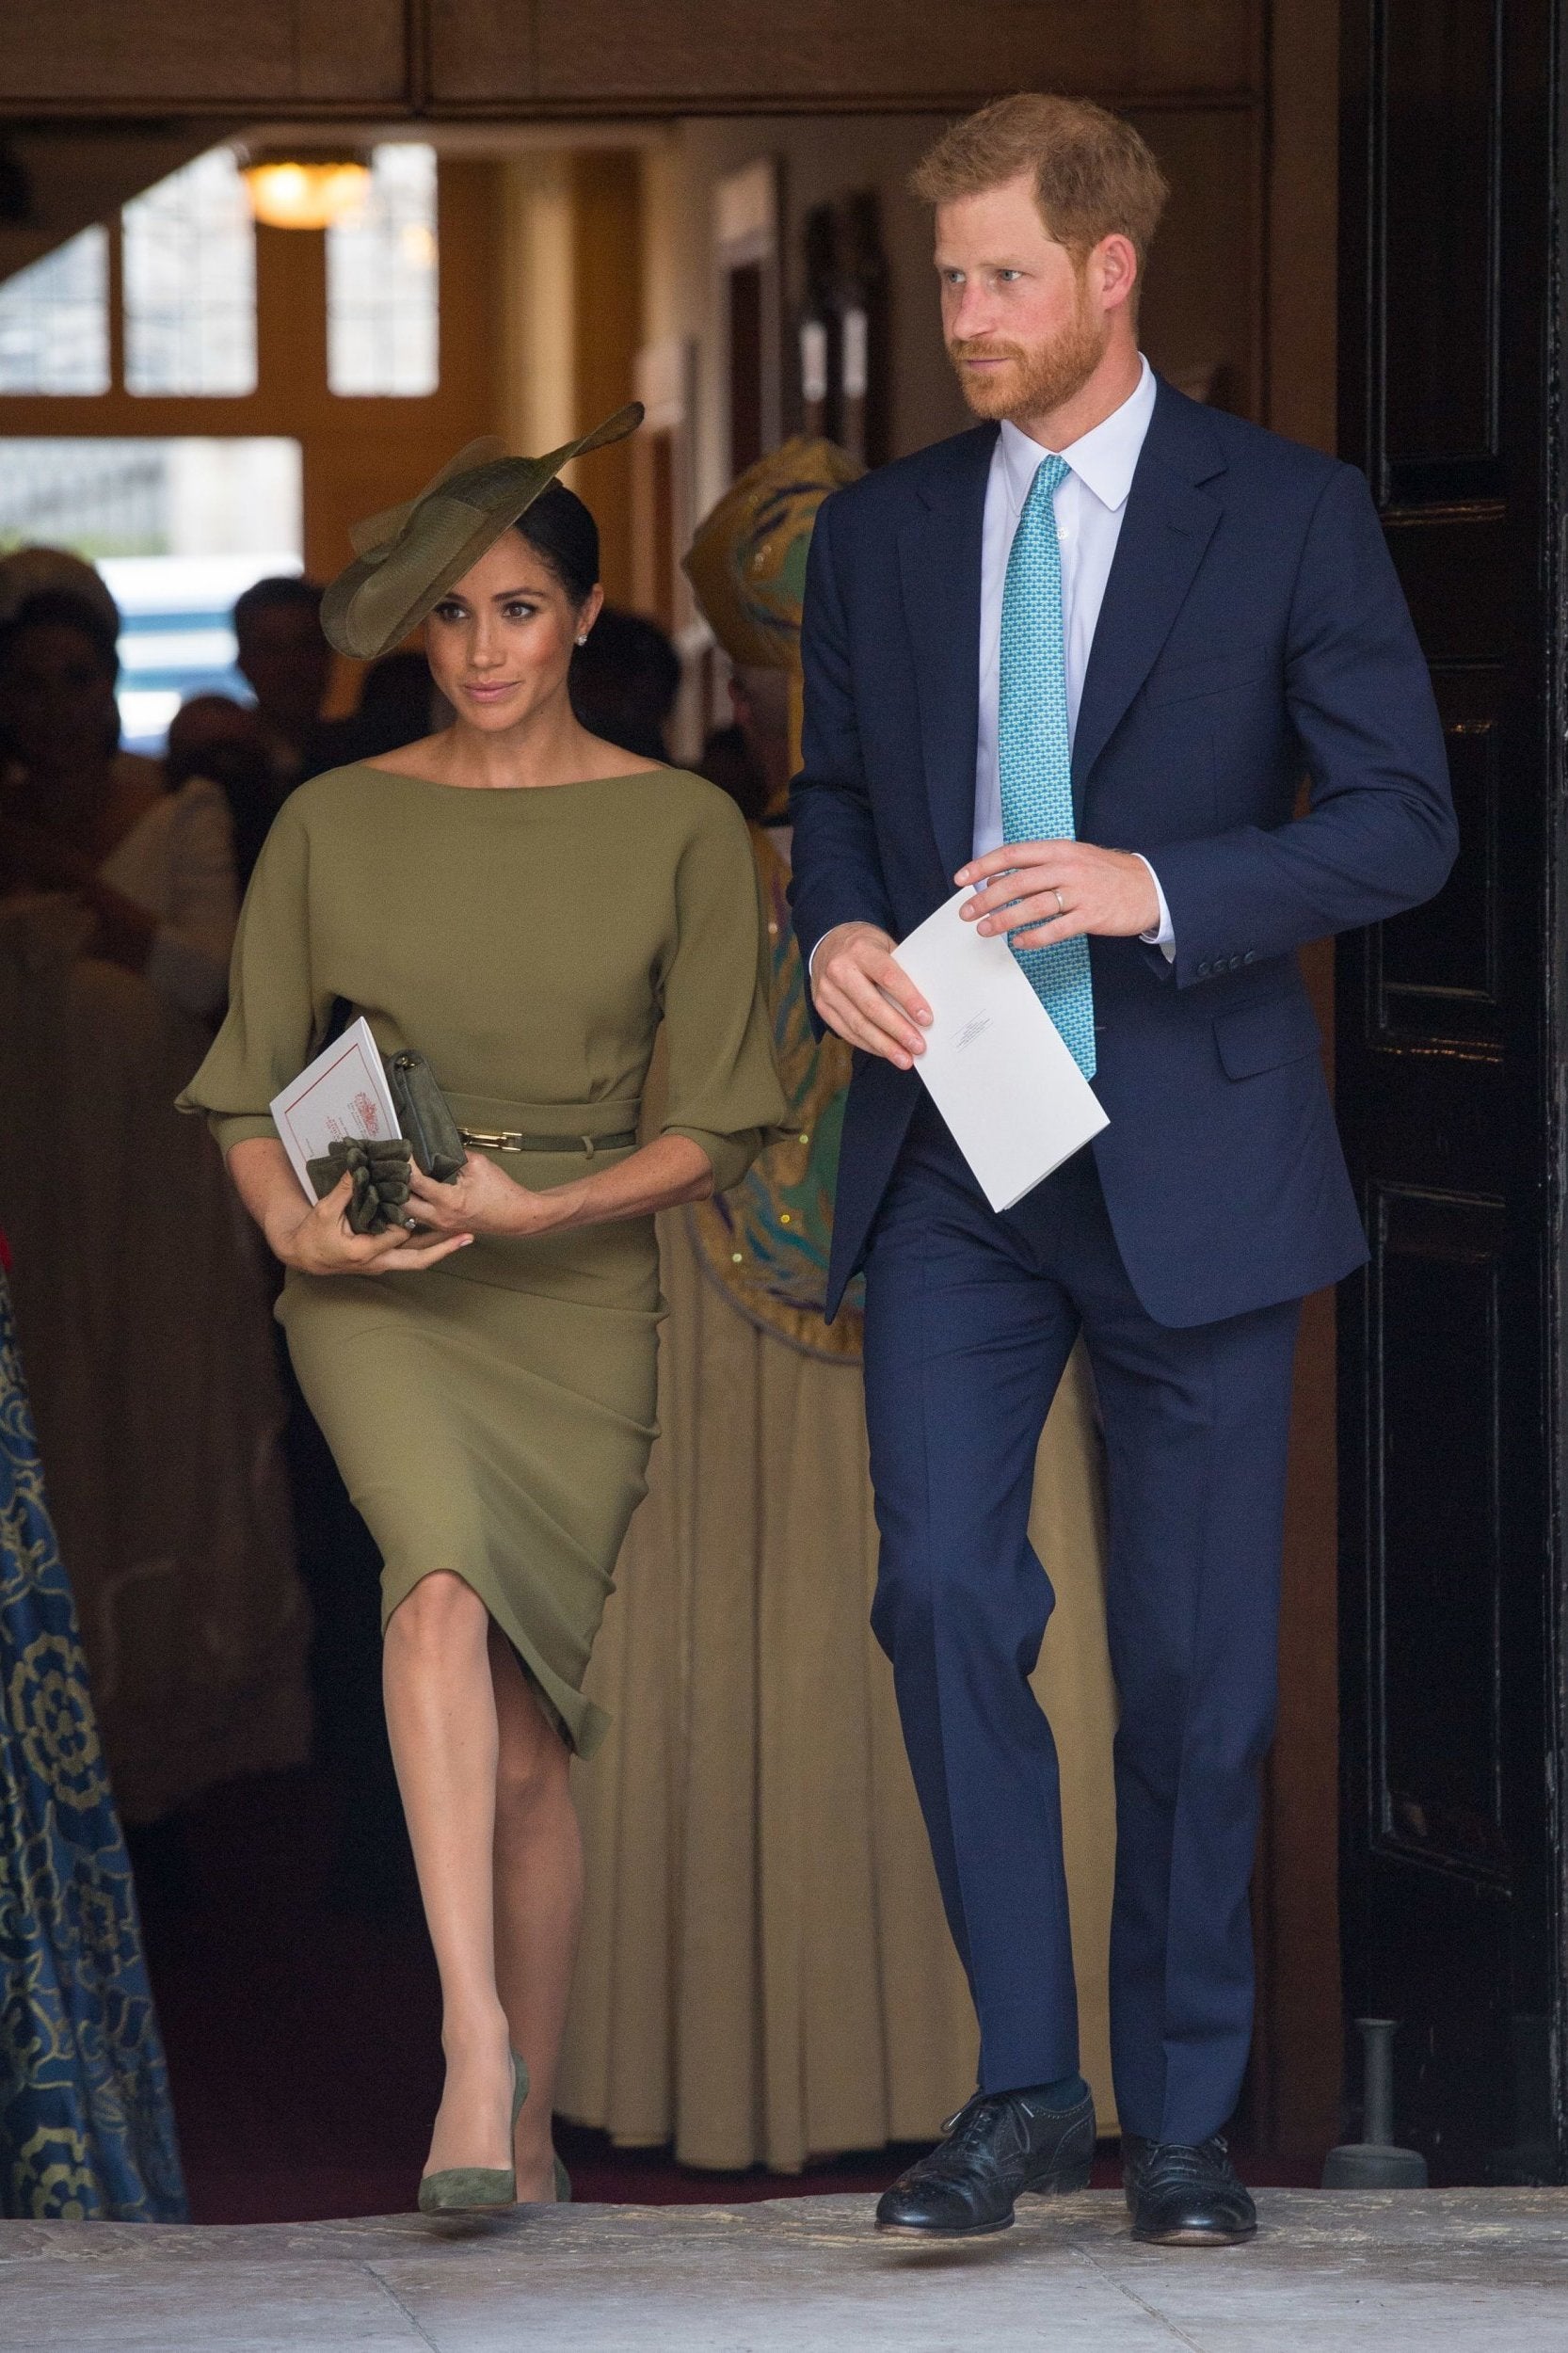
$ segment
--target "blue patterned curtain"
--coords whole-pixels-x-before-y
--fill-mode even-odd
[[[48,1514],[6,1282],[0,1273],[0,2214],[11,2217],[182,2221],[185,2203],[163,2052],[144,1961],[131,1868],[107,1783],[72,1595]]]

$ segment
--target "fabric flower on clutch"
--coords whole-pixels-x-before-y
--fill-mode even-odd
[[[318,1199],[325,1197],[348,1173],[354,1183],[347,1212],[349,1227],[356,1235],[377,1235],[393,1224],[404,1227],[412,1223],[407,1207],[410,1196],[411,1146],[401,1137],[386,1139],[336,1139],[326,1155],[308,1161],[308,1172]]]

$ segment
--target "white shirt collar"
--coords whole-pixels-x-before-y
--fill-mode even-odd
[[[1128,398],[1096,426],[1060,453],[1066,464],[1108,510],[1118,511],[1128,495],[1138,458],[1153,414],[1157,393],[1156,380],[1146,357],[1142,357],[1140,380]],[[1040,462],[1049,452],[1006,419],[1000,425],[1000,447],[1014,505],[1021,511]]]

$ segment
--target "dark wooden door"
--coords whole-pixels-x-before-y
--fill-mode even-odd
[[[1352,0],[1345,8],[1341,266],[1342,448],[1369,475],[1431,666],[1448,738],[1463,843],[1456,873],[1438,903],[1340,947],[1337,1068],[1341,1116],[1373,1248],[1367,1277],[1349,1287],[1341,1321],[1343,1913],[1348,2009],[1403,2020],[1396,2046],[1399,2124],[1442,2181],[1562,2178],[1564,2166],[1562,1909],[1557,1790],[1564,1763],[1559,1699],[1562,1035],[1560,482],[1557,436],[1560,8],[1546,0]]]

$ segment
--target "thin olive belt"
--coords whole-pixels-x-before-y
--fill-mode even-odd
[[[638,1141],[634,1128],[602,1135],[529,1135],[519,1131],[474,1128],[459,1125],[458,1132],[464,1144],[508,1152],[571,1154],[579,1151],[591,1160],[597,1152],[632,1146]]]

